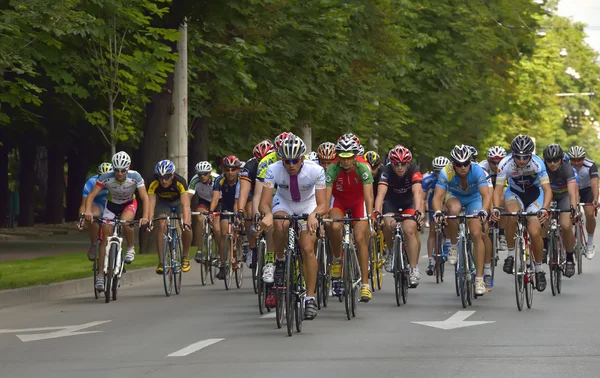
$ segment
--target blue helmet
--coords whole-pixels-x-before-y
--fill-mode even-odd
[[[157,163],[157,164],[155,168],[155,174],[162,176],[173,174],[175,171],[175,166],[173,162],[169,160],[162,160]]]

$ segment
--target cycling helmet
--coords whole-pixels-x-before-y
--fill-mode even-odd
[[[412,160],[412,153],[406,147],[399,145],[398,145],[392,149],[389,154],[390,161],[393,163],[397,163],[401,162],[410,163]]]
[[[306,146],[303,140],[299,137],[292,134],[282,141],[277,153],[278,159],[298,159],[302,157],[306,152]]]
[[[472,146],[468,145],[467,146],[471,152],[471,159],[473,160],[477,160],[478,156],[478,152],[476,148]]]
[[[232,155],[224,157],[222,162],[224,167],[229,168],[239,168],[241,167],[241,163],[239,159],[235,156]]]
[[[511,143],[511,149],[513,154],[524,154],[522,155],[532,154],[534,151],[534,143],[529,135],[524,135],[520,134],[515,137]]]
[[[374,168],[378,167],[381,163],[381,159],[378,153],[374,151],[369,151],[365,153],[365,158],[372,168]]]
[[[253,150],[253,155],[257,160],[261,160],[262,159],[268,154],[274,151],[275,151],[273,144],[270,140],[267,139],[262,141],[255,146]]]
[[[351,133],[346,133],[339,137],[338,142],[343,139],[351,139],[355,141],[357,145],[360,145],[360,139],[355,135]]]
[[[283,140],[285,140],[288,136],[293,135],[291,132],[282,132],[275,138],[274,143],[274,147],[275,151],[279,150],[279,148]]]
[[[443,169],[446,165],[450,163],[450,161],[447,157],[443,156],[439,156],[435,158],[434,158],[432,162],[432,167],[433,165],[434,170],[439,170]]]
[[[568,156],[572,159],[578,159],[585,158],[586,156],[586,152],[584,148],[580,146],[572,146],[568,151]]]
[[[175,166],[173,162],[169,160],[160,160],[155,167],[155,174],[159,176],[172,175],[175,171]]]
[[[359,156],[363,157],[365,153],[365,150],[363,146],[361,145],[359,145],[359,150],[357,154]]]
[[[212,172],[212,165],[207,161],[202,161],[198,163],[197,163],[195,167],[195,169],[196,173],[200,174],[204,173],[208,173]]]
[[[129,168],[131,164],[131,159],[129,155],[125,152],[121,151],[112,156],[112,163],[113,169],[129,169]]]
[[[488,159],[503,159],[507,155],[506,151],[503,147],[499,146],[494,146],[490,148],[489,148],[487,152],[487,155]]]
[[[544,149],[543,154],[544,159],[548,160],[559,159],[563,159],[564,155],[564,151],[563,150],[559,144],[553,144],[549,145]]]
[[[308,154],[309,161],[310,160],[318,163],[319,159],[318,154],[316,152],[312,151]]]
[[[334,160],[336,157],[336,147],[334,143],[329,142],[325,142],[321,144],[317,147],[317,152],[319,159],[324,160]]]
[[[100,175],[113,171],[112,164],[110,163],[104,162],[99,165],[97,169],[98,175]]]
[[[456,145],[451,152],[450,156],[451,156],[452,161],[456,162],[463,163],[470,161],[472,156],[472,152],[468,145]]]
[[[354,138],[352,134],[343,134],[338,140],[338,142],[335,147],[336,152],[340,157],[347,158],[351,157],[359,152],[359,145]]]

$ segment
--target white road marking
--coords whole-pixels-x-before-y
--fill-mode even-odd
[[[275,318],[276,316],[276,314],[273,309],[272,312],[265,314],[260,317],[262,319],[271,318]]]
[[[184,348],[170,354],[166,357],[183,357],[198,351],[211,345],[219,342],[225,339],[223,338],[216,338],[214,339],[208,339],[197,342],[190,345]]]
[[[440,329],[445,330],[450,330],[454,329],[486,324],[493,323],[496,321],[467,321],[465,320],[476,312],[474,311],[458,311],[447,319],[443,321],[433,321],[417,322],[413,321],[412,323],[423,325]]]
[[[79,332],[80,330],[92,327],[109,322],[110,320],[106,321],[97,321],[78,325],[54,327],[27,328],[25,329],[4,329],[0,330],[0,334],[5,333],[18,333],[25,332],[48,331],[55,330],[55,332],[33,334],[21,335],[16,336],[23,342],[36,341],[41,340],[87,334],[101,332],[103,331],[85,331]]]

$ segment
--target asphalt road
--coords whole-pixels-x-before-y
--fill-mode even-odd
[[[334,300],[311,322],[305,321],[302,333],[288,337],[285,329],[276,329],[275,318],[259,316],[250,280],[246,279],[244,289],[225,291],[222,281],[205,287],[200,286],[198,265],[185,275],[182,294],[168,298],[164,296],[161,277],[121,289],[119,300],[107,304],[88,295],[0,310],[0,377],[178,377],[191,376],[214,377],[306,377],[337,376],[349,378],[374,376],[383,377],[598,377],[600,366],[600,328],[596,325],[600,308],[600,262],[584,260],[584,274],[563,281],[563,294],[553,297],[549,286],[544,293],[535,292],[533,308],[518,312],[515,304],[513,278],[500,271],[493,291],[476,300],[473,306],[463,309],[450,276],[440,285],[424,274],[419,287],[409,292],[408,304],[396,307],[391,277],[386,275],[383,292],[375,292],[371,303],[359,305],[357,317],[346,321],[343,304]],[[451,317],[487,323],[447,330],[417,324],[412,322],[443,321]]]

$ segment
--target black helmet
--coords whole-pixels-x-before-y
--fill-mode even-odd
[[[532,154],[534,151],[534,145],[533,141],[529,135],[524,135],[520,134],[515,137],[511,143],[511,149],[513,154]]]
[[[563,150],[559,144],[553,144],[549,145],[544,149],[543,154],[544,159],[549,160],[559,159],[563,159],[564,155],[564,151]]]

